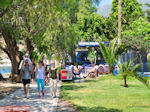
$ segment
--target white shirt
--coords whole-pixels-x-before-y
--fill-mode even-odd
[[[43,65],[41,69],[38,67],[37,70],[37,79],[44,79],[44,73],[45,69]]]

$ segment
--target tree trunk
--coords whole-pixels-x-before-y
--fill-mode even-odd
[[[11,60],[12,70],[11,71],[12,81],[14,81],[14,75],[17,74],[18,74],[18,70],[20,61],[19,56],[16,55],[15,57],[15,54],[12,54],[11,56]]]
[[[117,5],[119,5],[118,14],[118,45],[121,41],[121,0],[119,0],[119,4]]]
[[[26,44],[27,50],[29,53],[30,56],[31,54],[34,49],[34,48],[31,41],[29,37],[27,37],[26,40]]]
[[[76,56],[74,52],[73,54],[71,54],[72,65],[73,64],[77,63],[76,62]]]
[[[109,67],[110,71],[110,73],[113,73],[114,67],[113,65]]]
[[[8,55],[11,61],[12,68],[11,73],[11,78],[13,82],[14,80],[14,75],[17,74],[18,74],[18,69],[20,61],[20,55],[17,44],[15,37],[9,33],[9,32],[5,34],[5,33],[2,32],[3,37],[7,46],[9,55]]]
[[[127,80],[125,76],[124,81],[124,87],[128,87]]]
[[[66,57],[63,57],[63,65],[64,69],[66,65],[66,59],[67,61]]]

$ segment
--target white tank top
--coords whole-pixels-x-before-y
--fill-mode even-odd
[[[38,66],[37,71],[37,79],[44,79],[44,69],[45,71],[44,66],[42,66],[41,70]]]

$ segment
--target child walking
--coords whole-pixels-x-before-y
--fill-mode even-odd
[[[40,60],[38,64],[38,66],[36,70],[36,75],[37,85],[39,93],[38,98],[42,97],[40,95],[40,89],[41,91],[43,96],[44,96],[44,79],[45,73],[45,69],[43,65],[43,62]],[[40,88],[41,85],[41,89]]]

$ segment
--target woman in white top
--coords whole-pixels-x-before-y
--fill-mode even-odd
[[[36,77],[38,89],[39,93],[38,98],[40,98],[40,86],[41,84],[42,92],[41,90],[43,97],[44,95],[44,79],[45,73],[45,69],[43,65],[43,62],[40,60],[38,64],[39,64],[39,65],[36,70]]]

